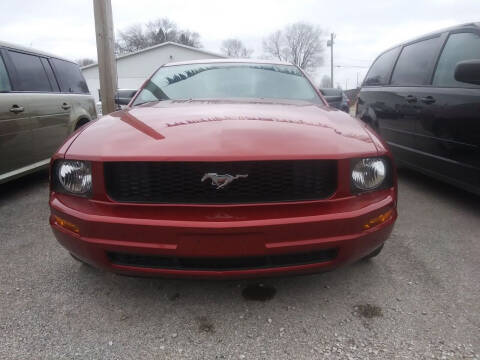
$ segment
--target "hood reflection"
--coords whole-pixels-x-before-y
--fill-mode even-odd
[[[165,138],[165,137],[153,128],[143,122],[136,117],[132,115],[129,111],[121,111],[115,112],[110,114],[110,116],[117,118],[131,126],[139,131],[152,138],[156,140],[161,140]]]
[[[147,120],[143,121],[131,114],[133,109],[112,113],[110,116],[117,118],[146,135],[156,140],[160,140],[165,139],[165,136],[146,123],[158,122],[160,127],[172,128],[205,123],[231,121],[258,121],[276,123],[290,124],[327,129],[332,131],[337,135],[355,139],[364,142],[372,143],[371,139],[365,131],[358,132],[358,128],[353,125],[353,131],[345,131],[350,127],[340,126],[336,126],[331,122],[310,121],[306,120],[269,116],[232,115],[212,116],[201,117],[190,119],[175,121],[162,121],[155,117],[153,119],[150,114],[146,115]],[[161,112],[159,111],[158,117],[161,117]]]

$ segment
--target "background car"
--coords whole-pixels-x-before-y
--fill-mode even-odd
[[[346,112],[349,113],[350,102],[348,98],[341,89],[331,88],[319,88],[319,90],[327,101],[329,105]]]
[[[4,182],[48,166],[51,157],[69,134],[96,117],[95,104],[77,64],[57,56],[6,43],[0,42],[0,183]]]
[[[372,126],[388,143],[398,164],[407,166],[480,195],[480,27],[477,22],[454,27],[423,36],[394,47],[381,54],[372,65],[364,81],[357,103],[357,116]]]
[[[115,97],[115,104],[117,105],[117,109],[119,110],[125,108],[136,93],[138,91],[135,89],[117,89]],[[101,100],[96,103],[96,111],[99,117],[102,115],[102,104]],[[99,92],[99,99],[100,97],[100,90]]]

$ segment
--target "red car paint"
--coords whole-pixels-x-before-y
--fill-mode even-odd
[[[165,101],[131,108],[110,114],[87,126],[66,141],[52,159],[66,158],[92,161],[93,192],[89,199],[50,191],[50,223],[57,240],[76,257],[97,267],[129,275],[157,275],[169,277],[239,278],[307,273],[329,270],[360,259],[382,245],[391,233],[397,215],[396,210],[397,191],[395,173],[391,188],[354,195],[350,188],[350,162],[352,158],[379,156],[392,157],[385,145],[372,130],[343,112],[324,106],[291,101],[255,101],[225,100],[191,101]],[[103,173],[103,161],[210,161],[281,160],[309,159],[333,159],[338,161],[338,186],[333,196],[325,200],[273,203],[205,205],[191,204],[144,204],[115,202],[107,196]],[[174,269],[127,266],[111,263],[107,251],[132,254],[159,255],[166,257],[202,258],[235,258],[304,253],[334,248],[338,251],[335,258],[324,262],[249,269],[222,270]],[[392,218],[366,231],[363,226],[367,221],[393,208]],[[55,215],[78,226],[81,233],[77,234],[55,224]]]

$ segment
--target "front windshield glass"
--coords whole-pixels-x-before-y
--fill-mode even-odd
[[[170,66],[160,68],[148,82],[135,100],[134,105],[138,105],[146,102],[166,100],[245,98],[276,99],[301,100],[317,103],[322,103],[312,86],[299,69],[291,65],[283,65],[252,63],[213,63],[209,64],[194,64]]]

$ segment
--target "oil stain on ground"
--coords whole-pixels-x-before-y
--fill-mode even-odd
[[[213,324],[208,317],[204,316],[201,316],[196,318],[199,327],[199,331],[207,333],[213,333],[215,329]]]
[[[381,307],[366,303],[368,304],[363,304],[355,306],[354,309],[354,314],[367,319],[371,319],[377,317],[383,317],[383,313]]]
[[[256,301],[265,301],[270,300],[274,297],[276,293],[276,289],[274,287],[265,285],[260,283],[261,284],[252,284],[245,287],[242,292],[242,296],[247,300]]]

